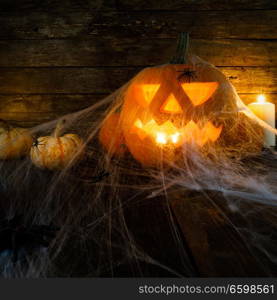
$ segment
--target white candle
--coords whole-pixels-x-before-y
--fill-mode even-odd
[[[260,95],[257,97],[257,101],[250,104],[248,106],[257,117],[258,117],[274,128],[275,128],[275,105],[272,103],[266,102],[265,96],[264,95]],[[264,145],[267,147],[275,146],[276,144],[276,140],[275,135],[274,133],[269,131],[270,130],[264,130]]]

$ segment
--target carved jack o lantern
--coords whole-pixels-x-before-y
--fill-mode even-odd
[[[235,103],[232,89],[226,87],[227,81],[224,75],[210,64],[204,63],[198,63],[200,59],[194,61],[188,58],[187,52],[188,46],[188,34],[181,34],[179,41],[175,58],[168,64],[144,69],[131,81],[126,90],[120,115],[109,117],[104,123],[100,135],[100,142],[111,154],[118,154],[117,145],[122,147],[123,142],[134,158],[144,165],[150,166],[174,162],[185,152],[181,150],[188,145],[199,148],[216,143],[224,130],[225,123],[221,123],[219,116],[223,110],[232,111],[236,114]],[[110,142],[107,138],[103,139],[103,131],[108,132],[110,119],[116,117],[117,121],[109,131],[117,130],[116,141],[110,135]]]
[[[135,158],[146,165],[156,164],[160,161],[174,161],[177,157],[178,148],[185,143],[191,143],[201,147],[207,143],[216,141],[220,135],[222,128],[221,126],[217,127],[209,120],[202,122],[198,122],[196,114],[197,107],[204,105],[211,97],[215,92],[218,87],[218,82],[189,82],[191,74],[184,74],[187,72],[198,72],[196,71],[191,71],[187,65],[168,64],[164,66],[146,69],[141,72],[130,85],[127,91],[122,112],[122,126],[127,147]]]

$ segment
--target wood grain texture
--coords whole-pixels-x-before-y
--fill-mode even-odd
[[[198,270],[203,277],[247,277],[266,276],[275,277],[277,273],[276,265],[272,261],[272,256],[268,256],[269,251],[263,251],[270,248],[269,244],[274,245],[277,240],[277,236],[276,231],[272,229],[276,223],[276,220],[272,213],[272,207],[266,207],[262,205],[262,202],[246,201],[244,197],[241,199],[239,193],[229,194],[222,192],[202,189],[197,191],[184,189],[181,186],[168,193],[171,208],[194,258]],[[251,157],[241,162],[248,168],[251,168],[254,174],[263,176],[264,169],[269,173],[276,170],[277,162],[273,153],[265,151],[255,157]],[[274,178],[272,178],[270,184],[275,184]],[[202,186],[206,186],[204,182]]]
[[[15,94],[13,95],[0,95],[0,112],[3,113],[7,112],[10,113],[15,113],[22,112],[26,113],[30,112],[35,113],[39,113],[41,112],[46,113],[54,111],[60,113],[64,113],[77,111],[81,109],[86,108],[107,97],[110,94],[33,94]],[[256,100],[259,94],[239,94],[243,102],[246,104],[250,103]],[[277,94],[265,94],[267,101],[277,104]]]
[[[98,11],[94,10],[90,11],[78,11],[62,12],[57,11],[49,12],[30,12],[23,18],[21,12],[7,13],[2,13],[0,17],[0,39],[63,39],[67,38],[76,39],[103,38],[108,39],[119,37],[133,37],[135,42],[135,37],[154,38],[175,38],[179,32],[185,31],[190,32],[192,38],[199,38],[208,39],[212,38],[245,39],[277,39],[277,31],[272,29],[277,27],[277,10],[241,10],[229,12],[230,11],[195,11],[191,12],[185,11],[129,11],[125,12],[117,11]]]
[[[184,1],[176,0],[169,1],[163,0],[158,1],[154,0],[136,0],[132,1],[128,0],[118,0],[113,2],[117,3],[116,4],[116,8],[120,9],[131,10],[143,10],[147,9],[162,10],[228,10],[249,9],[250,6],[252,10],[253,9],[276,9],[277,7],[276,2],[271,0],[252,0],[254,1],[246,0],[234,0],[230,1],[226,0],[222,1],[218,0],[182,0]]]
[[[0,75],[0,79],[3,83],[0,87],[0,94],[10,94],[23,93],[28,94],[47,93],[109,93],[120,87],[127,81],[132,78],[137,71],[135,68],[125,68],[120,68],[42,68],[14,68],[2,69]]]
[[[64,115],[84,109],[96,103],[107,96],[107,94],[38,94],[34,95],[26,94],[16,94],[14,95],[0,95],[0,119],[4,119],[14,124],[25,127],[32,127],[48,121],[53,120]]]
[[[141,68],[130,67],[112,68],[97,67],[93,68],[75,68],[69,67],[67,68],[2,68],[0,74],[0,94],[26,94],[71,93],[75,94],[82,93],[110,93],[119,88],[131,79]],[[234,85],[239,93],[277,93],[277,71],[276,67],[269,67],[265,68],[257,67],[220,67],[219,69],[227,76]]]
[[[0,118],[4,119],[21,126],[30,127],[34,126],[46,121],[52,120],[65,114],[75,112],[88,107],[94,104],[108,96],[108,94],[42,94],[38,95],[22,94],[17,94],[13,95],[0,95]],[[240,94],[241,99],[247,104],[254,102],[257,98],[258,94]],[[277,105],[277,94],[266,94],[267,100]]]
[[[176,42],[174,39],[138,39],[135,43],[133,39],[117,39],[109,40],[94,39],[90,40],[81,40],[77,41],[73,40],[12,40],[0,41],[0,67],[37,67],[68,66],[134,66],[157,65],[169,61],[175,50]],[[190,42],[191,48],[191,52],[196,54],[202,58],[217,66],[277,66],[277,41],[256,41],[234,40],[202,40],[195,39]]]
[[[259,94],[239,94],[240,98],[242,99],[245,104],[248,104],[253,102],[256,101]],[[267,100],[268,101],[277,105],[277,94],[264,94]]]
[[[277,93],[277,69],[274,67],[263,67],[265,68],[255,67],[224,67],[220,68],[227,78],[232,82],[236,89],[240,93]]]
[[[18,125],[21,127],[33,127],[40,124],[53,120],[64,115],[63,113],[58,113],[53,111],[45,113],[41,112],[40,113],[24,112],[11,113],[7,112],[3,113],[0,112],[0,119],[6,120],[7,121],[14,125]]]
[[[44,113],[49,113],[53,112],[60,113],[68,113],[80,110],[94,104],[108,95],[106,94],[61,94],[63,95],[55,94],[34,95],[24,94],[17,94],[13,95],[0,95],[0,112],[3,113]]]
[[[47,0],[43,1],[39,0],[1,0],[0,7],[1,11],[7,11],[24,10],[28,11],[33,10],[45,10],[47,11],[62,10],[91,9],[95,9],[108,10],[112,9],[123,10],[219,10],[250,9],[276,9],[277,5],[276,1],[268,0],[234,0],[230,1],[226,0],[182,0],[184,1],[176,0],[169,1],[165,0],[156,1],[158,0],[78,0],[65,0],[61,1],[57,0]]]
[[[234,224],[243,224],[243,218],[238,215],[232,215],[232,213],[228,208],[226,201],[220,193],[212,193],[207,191],[206,196],[204,193],[192,192],[186,194],[179,191],[170,195],[172,211],[175,215],[181,230],[191,250],[201,276],[206,277],[226,277],[265,276],[266,274],[262,261],[252,249],[250,250],[246,240]]]
[[[0,8],[0,112],[4,118],[35,124],[40,120],[51,119],[59,115],[84,108],[119,88],[144,67],[165,63],[170,59],[175,50],[176,38],[180,31],[189,31],[192,37],[191,48],[193,52],[221,69],[232,82],[246,103],[254,100],[257,93],[266,93],[269,100],[276,103],[277,53],[276,27],[277,23],[277,2],[269,0],[236,0],[232,1],[192,0],[174,0],[170,1],[160,0],[66,0],[62,1],[52,0],[1,0]]]

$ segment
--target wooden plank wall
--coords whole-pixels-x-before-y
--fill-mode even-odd
[[[175,49],[175,40],[179,32],[184,31],[190,32],[195,53],[219,67],[231,80],[245,102],[250,102],[260,93],[265,93],[270,101],[277,103],[277,0],[112,0],[0,0],[0,118],[15,121],[26,126],[31,126],[86,107],[109,94],[126,82],[139,70],[145,66],[167,62]]]

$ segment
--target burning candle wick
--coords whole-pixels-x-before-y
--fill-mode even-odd
[[[260,94],[259,96],[258,94],[257,101],[258,103],[263,104],[266,102],[266,99],[264,95]]]

